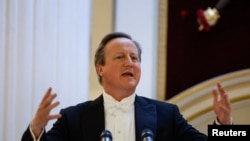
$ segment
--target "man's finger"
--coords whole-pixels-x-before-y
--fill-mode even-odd
[[[50,95],[52,90],[52,89],[53,88],[49,87],[44,96],[40,104],[43,104]]]

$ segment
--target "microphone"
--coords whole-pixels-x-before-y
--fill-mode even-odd
[[[154,137],[152,130],[147,128],[143,130],[141,136],[142,141],[153,141],[153,135]]]
[[[112,141],[112,135],[110,131],[106,130],[102,131],[102,132],[100,136],[100,140],[103,141]]]

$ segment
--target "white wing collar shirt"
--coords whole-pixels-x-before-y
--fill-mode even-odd
[[[130,96],[125,98],[121,101],[120,102],[115,100],[114,98],[105,92],[103,92],[104,103],[105,123],[105,129],[110,131],[112,135],[113,141],[135,141],[135,123],[134,110],[134,106],[135,94],[133,94]]]

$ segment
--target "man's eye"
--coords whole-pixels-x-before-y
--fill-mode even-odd
[[[132,60],[137,61],[138,59],[138,57],[131,57]]]
[[[122,59],[122,56],[117,56],[116,59]]]

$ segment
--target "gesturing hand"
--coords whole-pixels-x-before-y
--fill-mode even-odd
[[[232,123],[231,119],[231,104],[227,93],[220,83],[217,83],[217,88],[216,88],[212,90],[213,96],[213,105],[214,111],[220,124],[227,125],[225,124],[230,124]]]
[[[59,105],[59,101],[53,102],[54,98],[58,95],[55,93],[50,93],[52,92],[52,88],[49,88],[45,94],[42,100],[34,117],[32,121],[31,122],[31,128],[36,137],[37,138],[40,134],[43,129],[47,124],[49,120],[51,120],[56,119],[61,117],[61,114],[55,114],[51,115],[50,112],[52,109]]]

